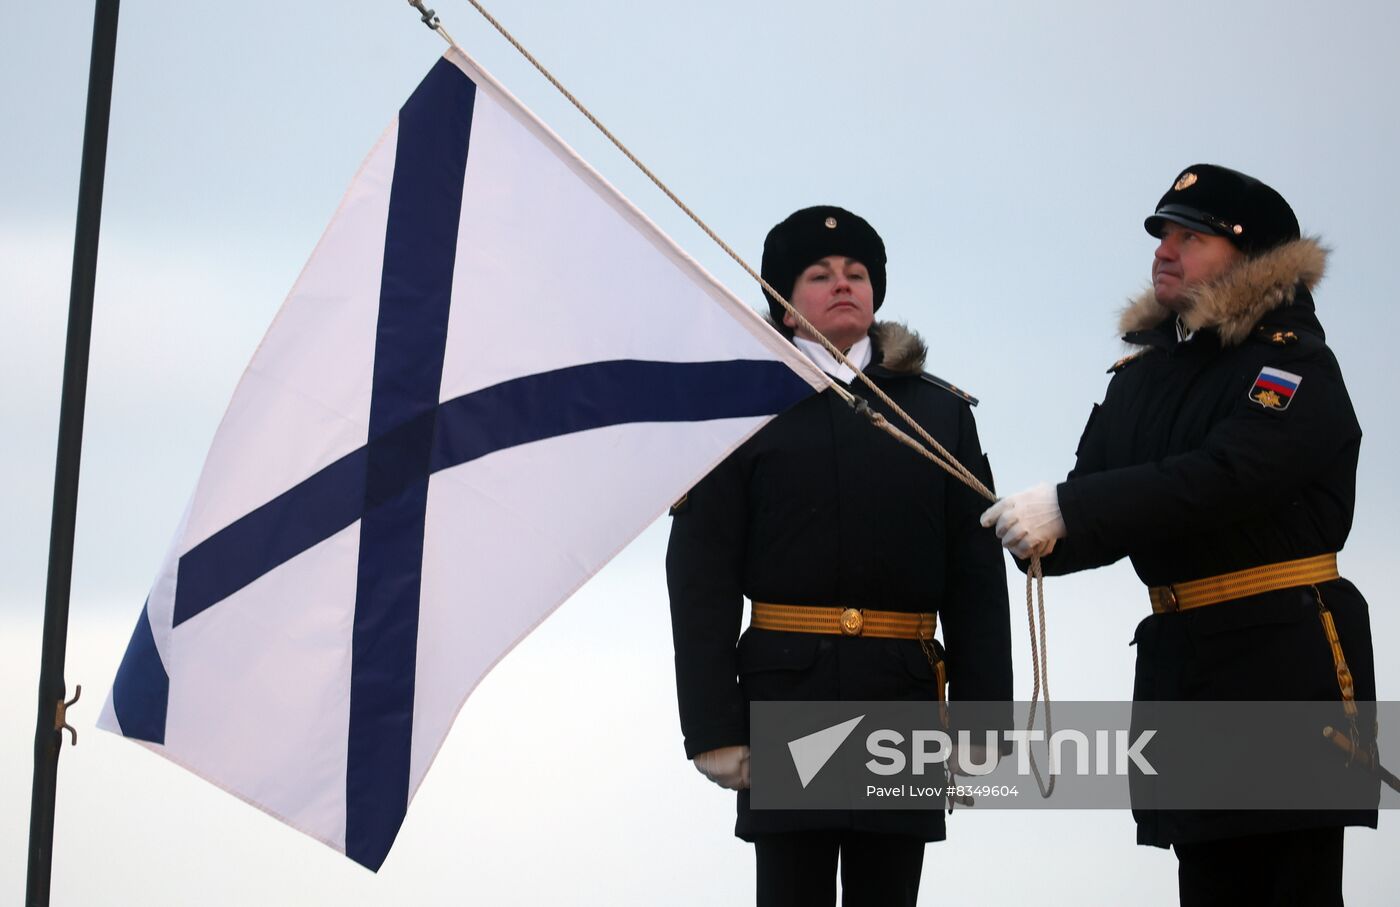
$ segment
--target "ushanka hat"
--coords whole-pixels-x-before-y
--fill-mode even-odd
[[[886,283],[886,252],[881,236],[863,218],[837,206],[814,206],[797,211],[771,229],[765,241],[761,269],[763,279],[785,297],[789,297],[797,279],[808,266],[830,255],[839,255],[862,262],[869,272],[873,294],[874,309],[878,310],[884,299]],[[784,312],[783,306],[763,292],[773,320],[781,325]]]
[[[1145,220],[1144,226],[1151,235],[1161,237],[1166,222],[1177,223],[1196,231],[1225,237],[1247,255],[1261,253],[1300,236],[1299,224],[1290,206],[1278,192],[1255,178],[1224,167],[1208,164],[1196,164],[1182,171],[1160,200],[1154,213]]]

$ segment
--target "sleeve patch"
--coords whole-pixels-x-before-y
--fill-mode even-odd
[[[1301,376],[1271,367],[1263,367],[1251,388],[1248,395],[1250,400],[1267,409],[1286,411],[1301,383]]]

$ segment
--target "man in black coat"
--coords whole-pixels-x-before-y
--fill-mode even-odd
[[[739,791],[736,835],[756,844],[759,904],[834,905],[838,853],[846,905],[914,905],[925,843],[945,836],[943,811],[779,811],[750,809],[748,783],[749,702],[757,700],[936,700],[940,692],[925,645],[936,621],[943,625],[947,676],[953,699],[1009,701],[1011,694],[1009,621],[1003,560],[994,535],[977,524],[983,502],[976,494],[877,429],[830,393],[812,396],[777,417],[729,456],[674,507],[667,563],[680,713],[686,753],[713,782]],[[885,290],[885,251],[880,237],[864,220],[840,208],[825,206],[800,210],[770,231],[763,256],[763,278],[988,486],[991,470],[980,448],[969,396],[921,370],[926,350],[918,337],[899,324],[873,322]],[[817,344],[777,302],[769,301],[773,322],[835,379],[849,384],[855,375]],[[745,597],[755,602],[750,627],[740,635]]]
[[[1256,179],[1222,167],[1200,164],[1181,171],[1144,225],[1159,242],[1152,268],[1152,288],[1123,312],[1120,331],[1138,351],[1115,364],[1104,401],[1093,408],[1068,479],[1004,498],[982,517],[1019,558],[1041,553],[1046,574],[1063,574],[1129,559],[1149,592],[1152,613],[1138,625],[1134,700],[1375,700],[1373,657],[1366,601],[1335,564],[1351,527],[1361,432],[1338,366],[1317,317],[1311,292],[1323,275],[1327,252],[1315,238],[1302,237],[1292,209],[1278,193]],[[1138,810],[1138,843],[1177,849],[1181,904],[1340,904],[1343,826],[1376,824],[1376,812],[1196,811]],[[1363,719],[1347,730],[1364,749],[1375,738]]]

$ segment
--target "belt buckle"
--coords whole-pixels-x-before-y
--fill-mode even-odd
[[[848,636],[860,636],[863,632],[864,617],[860,609],[848,608],[841,613],[839,620],[842,634]]]
[[[1180,609],[1180,603],[1175,589],[1173,585],[1167,585],[1162,588],[1160,595],[1163,607],[1163,613],[1177,613]]]

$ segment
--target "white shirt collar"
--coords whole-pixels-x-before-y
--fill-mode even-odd
[[[855,371],[839,362],[819,343],[799,337],[794,337],[795,344],[803,352],[821,369],[827,374],[839,381],[849,384],[855,376]],[[872,355],[870,338],[865,335],[846,352],[846,357],[863,371],[869,365]]]
[[[1178,315],[1176,319],[1176,333],[1178,342],[1185,342],[1191,340],[1194,336],[1196,332],[1186,326],[1183,319]]]

